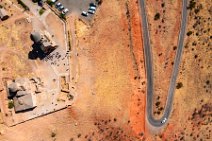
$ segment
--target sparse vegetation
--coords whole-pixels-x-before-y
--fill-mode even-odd
[[[179,89],[183,87],[183,86],[182,82],[178,82],[176,86],[177,89]]]
[[[71,43],[70,36],[70,32],[68,30],[68,42],[69,50],[71,50]]]
[[[11,99],[8,103],[8,108],[11,109],[14,107],[14,104],[12,100]]]
[[[195,14],[198,14],[200,10],[201,9],[196,9],[194,10]]]
[[[187,34],[187,36],[190,36],[193,32],[192,31],[188,31]]]
[[[192,10],[194,7],[195,9],[196,2],[193,0],[191,0],[188,7],[186,8]]]
[[[66,20],[66,16],[65,15],[61,13],[60,16],[61,19]]]
[[[108,140],[109,141],[138,141],[138,137],[139,138],[146,135],[142,132],[139,134],[135,136],[133,136],[127,132],[126,132],[125,128],[122,127],[124,126],[118,126],[117,122],[115,123],[110,119],[99,119],[95,121],[94,124],[96,126],[97,130],[94,130],[97,132],[92,131],[88,134],[85,135],[84,138],[85,141],[94,141],[96,137],[95,138],[96,133],[98,133],[97,135],[98,137],[100,133],[101,134],[101,138],[98,140],[104,141]],[[128,122],[129,123],[130,123],[129,119]],[[76,139],[77,141],[78,139],[78,138]],[[115,117],[114,119],[116,119]],[[83,140],[82,138],[81,140]],[[74,139],[72,140],[73,141]]]
[[[207,79],[206,84],[209,85],[210,83],[209,79],[208,81]]]
[[[45,11],[44,7],[43,9],[42,7],[39,11],[39,15],[42,15]]]
[[[56,137],[56,133],[52,131],[51,134],[52,139],[53,138]]]
[[[154,17],[154,20],[159,20],[160,18],[160,13],[156,13]]]
[[[69,100],[73,100],[74,96],[70,94],[67,95],[68,99]]]
[[[162,2],[161,7],[164,7],[165,5],[165,3],[163,3]]]
[[[77,136],[79,139],[81,136],[80,132]]]

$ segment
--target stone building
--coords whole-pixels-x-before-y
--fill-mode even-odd
[[[33,32],[31,33],[31,37],[35,44],[37,44],[41,50],[45,53],[50,53],[58,47],[54,41],[53,40],[51,36],[48,32],[44,31],[42,34],[38,32]]]
[[[12,82],[9,82],[8,87],[7,85],[8,91],[8,97],[9,99],[13,99],[14,106],[15,112],[22,112],[28,110],[30,110],[36,107],[36,97],[34,92],[30,90],[32,89],[30,80],[26,78],[18,78]]]

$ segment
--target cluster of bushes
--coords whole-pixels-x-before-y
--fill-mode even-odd
[[[193,0],[191,0],[188,7],[186,8],[192,10],[194,7],[195,9],[196,2]]]
[[[61,13],[59,17],[64,20],[66,20],[66,16],[65,15]]]
[[[24,9],[29,11],[30,10],[28,6],[24,4],[21,0],[17,0],[18,4],[20,4]]]

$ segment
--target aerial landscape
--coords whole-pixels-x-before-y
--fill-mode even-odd
[[[212,0],[0,0],[0,141],[212,141],[212,28]]]

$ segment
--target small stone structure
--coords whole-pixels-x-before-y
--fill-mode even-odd
[[[26,78],[18,78],[13,81],[13,82],[9,81],[7,85],[8,91],[8,99],[13,99],[14,106],[15,112],[21,112],[35,108],[37,103],[36,102],[36,98],[35,94],[40,92],[41,91],[40,88],[42,85],[39,78],[34,78],[30,79]]]
[[[45,53],[50,53],[58,47],[54,41],[53,40],[50,34],[46,31],[45,31],[42,33],[40,33],[35,31],[31,33],[31,37],[35,44],[39,46],[41,50]]]
[[[32,78],[17,78],[14,80],[8,80],[6,83],[6,92],[8,93],[2,93],[2,95],[0,95],[0,107],[2,107],[0,115],[2,115],[4,123],[9,126],[13,126],[35,118],[61,110],[71,105],[74,101],[73,99],[75,95],[74,92],[70,91],[69,88],[69,84],[67,87],[66,83],[67,83],[66,79],[63,79],[63,82],[61,82],[57,79],[50,84],[47,84],[50,82],[44,78],[42,79],[39,77],[34,77]],[[57,85],[61,83],[63,83],[62,85]]]
[[[0,18],[2,21],[8,19],[9,17],[9,15],[8,15],[6,10],[4,8],[0,8]]]

